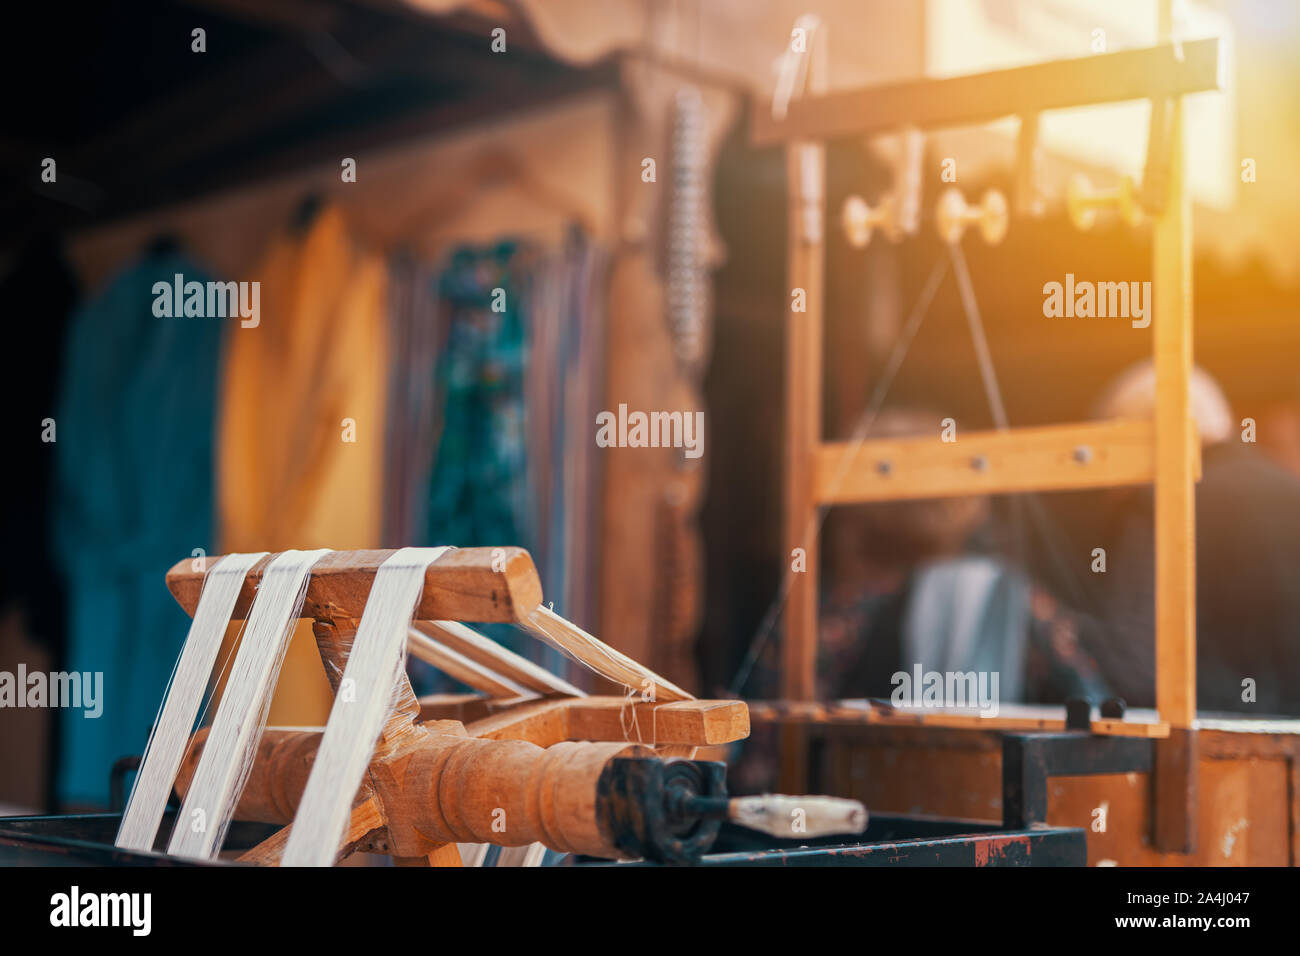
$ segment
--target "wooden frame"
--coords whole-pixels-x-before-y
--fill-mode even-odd
[[[819,506],[967,494],[996,494],[1028,491],[1071,490],[1151,483],[1156,475],[1155,428],[1146,420],[1019,428],[1010,430],[964,433],[960,442],[938,444],[929,438],[907,438],[861,442],[820,443],[814,448],[812,472],[813,498]],[[1199,473],[1199,448],[1192,449],[1192,472]]]
[[[787,352],[784,560],[803,556],[803,572],[790,575],[782,652],[782,696],[791,701],[814,701],[817,636],[818,512],[822,506],[881,500],[1153,483],[1155,494],[1157,719],[1171,728],[1156,757],[1157,842],[1165,849],[1186,851],[1195,840],[1195,584],[1194,485],[1200,471],[1199,440],[1190,412],[1189,387],[1192,367],[1191,216],[1186,185],[1182,95],[1218,88],[1219,42],[1213,39],[1041,64],[971,76],[914,82],[822,95],[817,66],[810,67],[808,90],[790,103],[782,119],[756,109],[752,126],[755,144],[786,143],[790,222],[787,258],[790,288],[803,290],[804,312],[791,312]],[[874,441],[851,447],[822,440],[822,388],[825,228],[824,139],[898,129],[968,125],[1049,110],[1148,97],[1169,118],[1167,149],[1153,139],[1150,155],[1168,163],[1151,177],[1167,188],[1154,225],[1154,358],[1157,388],[1153,421],[1053,426],[965,436],[959,446],[923,440]],[[806,776],[805,741],[794,725],[782,725],[782,781],[785,787]],[[1170,10],[1162,4],[1161,36],[1170,36]]]
[[[765,146],[797,139],[827,139],[892,132],[904,126],[920,129],[981,124],[1014,115],[1030,115],[1052,110],[1166,96],[1175,97],[1219,87],[1219,40],[1212,38],[1183,43],[1055,61],[978,74],[939,79],[924,79],[792,99],[785,117],[779,120],[761,110],[754,111],[752,142]]]
[[[597,791],[605,765],[616,757],[693,757],[698,747],[724,745],[749,735],[748,709],[743,701],[679,699],[684,694],[633,661],[626,663],[675,695],[613,697],[591,697],[459,624],[462,619],[527,624],[546,613],[536,567],[526,549],[504,547],[451,549],[428,566],[407,638],[448,672],[486,692],[416,700],[404,671],[397,676],[386,721],[370,756],[335,862],[358,849],[391,854],[399,865],[461,865],[457,843],[544,844],[557,850],[616,858],[625,854],[595,814]],[[275,866],[284,856],[317,751],[324,745],[323,727],[259,729],[251,768],[236,797],[238,818],[281,824],[285,827],[239,858],[245,862]],[[301,614],[310,618],[327,679],[338,694],[376,574],[393,551],[342,551],[326,554],[313,566]],[[181,560],[166,576],[170,592],[188,613],[195,614],[209,561]],[[247,617],[272,555],[267,555],[246,573],[231,619]],[[188,794],[210,729],[204,726],[192,738],[175,781],[179,792]],[[590,654],[606,659],[618,653],[582,633],[564,647],[598,673],[611,676]],[[510,832],[497,829],[494,815],[509,808]]]

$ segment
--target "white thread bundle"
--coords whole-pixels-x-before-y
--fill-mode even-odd
[[[229,554],[221,558],[204,577],[200,598],[182,651],[164,694],[164,699],[150,736],[115,842],[121,848],[146,851],[151,850],[225,633],[247,573],[267,552],[248,554]]]
[[[404,548],[391,555],[377,570],[339,687],[348,684],[351,694],[337,693],[281,861],[281,866],[328,866],[334,863],[348,824],[354,798],[358,792],[392,704],[393,687],[403,673],[407,635],[422,591],[427,567],[450,549],[444,548]]]
[[[553,647],[597,673],[632,690],[647,694],[651,700],[688,700],[694,697],[639,663],[599,640],[543,605],[539,605],[526,620],[527,629]]]
[[[305,597],[311,569],[329,549],[310,551],[285,551],[274,558],[263,573],[227,685],[193,779],[184,801],[168,847],[169,854],[200,859],[214,858],[219,851],[247,777],[265,722],[276,680]]]

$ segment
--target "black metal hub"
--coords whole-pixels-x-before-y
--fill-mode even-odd
[[[725,764],[681,759],[615,758],[605,767],[597,786],[597,819],[619,851],[656,862],[693,863],[714,843],[726,810]]]

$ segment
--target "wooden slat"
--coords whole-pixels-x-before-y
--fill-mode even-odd
[[[416,619],[485,622],[523,621],[542,602],[542,589],[529,552],[517,547],[459,549],[447,554],[430,567],[426,575],[424,591],[415,614]],[[313,569],[302,616],[329,619],[344,617],[360,619],[377,568],[394,552],[390,550],[337,551],[322,558]],[[180,560],[166,575],[167,586],[177,601],[192,616],[196,608],[205,572],[194,570],[192,558]],[[274,554],[258,564],[248,573],[233,615],[236,620],[246,617],[262,573]],[[209,558],[206,566],[211,567],[217,559]]]
[[[353,808],[348,825],[336,856],[336,863],[346,858],[367,835],[384,828],[386,823],[379,800],[372,795]],[[241,863],[263,866],[279,866],[293,825],[287,824],[265,840],[243,853],[238,859]]]
[[[982,494],[1081,489],[1140,484],[1152,481],[1155,474],[1155,430],[1151,422],[1122,421],[1021,428],[1004,431],[958,432],[956,442],[942,442],[937,427],[934,436],[874,440],[858,444],[824,443],[815,455],[815,493],[819,504],[830,504]],[[1199,452],[1193,447],[1193,474],[1199,476]],[[1086,461],[1075,458],[1078,449],[1087,449]]]
[[[694,699],[692,695],[630,657],[600,640],[548,608],[539,605],[524,622],[524,626],[532,634],[600,675],[639,693],[649,694],[651,698],[660,701]]]
[[[454,621],[416,621],[413,625],[416,630],[432,637],[440,644],[487,668],[521,686],[542,695],[586,696],[585,692],[529,660],[509,650],[490,638]]]
[[[634,703],[622,697],[588,697],[544,701],[523,704],[468,724],[465,731],[472,736],[489,739],[524,739],[545,747],[562,740],[629,741],[638,743],[701,746],[728,743],[748,737],[750,724],[747,704],[738,700],[694,700],[665,703]]]
[[[1169,176],[1170,194],[1164,213],[1155,220],[1153,239],[1153,356],[1156,382],[1154,487],[1155,505],[1155,633],[1156,705],[1162,716],[1176,728],[1191,728],[1196,712],[1195,484],[1200,448],[1189,399],[1192,368],[1192,292],[1191,207],[1184,180],[1185,147],[1182,103],[1173,104]]]
[[[1013,115],[1031,115],[1044,111],[1219,89],[1219,40],[1211,38],[1181,44],[1182,59],[1171,45],[1054,61],[972,75],[898,83],[793,99],[784,120],[774,120],[766,103],[757,104],[752,114],[752,141],[759,146],[805,138],[825,139],[892,131],[908,125],[919,129],[974,125]]]
[[[477,693],[441,694],[427,695],[419,698],[419,723],[440,720],[456,720],[466,724],[500,711],[508,702],[493,699]]]
[[[564,698],[523,704],[467,724],[466,731],[470,736],[495,740],[527,740],[544,748],[569,738],[569,726],[568,709],[574,698]]]
[[[475,690],[496,698],[515,698],[529,696],[532,692],[492,668],[479,663],[444,645],[432,637],[412,627],[408,630],[407,649],[410,655],[438,669]]]
[[[982,731],[1061,731],[1066,727],[1064,707],[1003,704],[996,716],[984,716],[964,709],[952,708],[892,708],[885,706],[867,706],[861,701],[799,702],[792,701],[752,701],[749,705],[753,722],[761,724],[796,725],[834,724],[838,725],[905,726]],[[1090,732],[1100,735],[1161,739],[1171,735],[1168,723],[1147,712],[1151,719],[1143,719],[1143,714],[1131,715],[1126,719],[1092,719]]]
[[[569,709],[569,738],[576,740],[628,740],[650,744],[675,744],[700,746],[726,743],[747,738],[750,728],[747,704],[738,700],[695,700],[659,704],[639,703],[633,704],[622,698],[593,698],[573,702]]]
[[[824,281],[824,148],[818,145],[795,143],[787,150],[787,187],[790,192],[791,238],[787,252],[788,270],[787,310],[793,307],[793,289],[803,290],[806,312],[789,311],[786,350],[785,457],[782,570],[789,582],[783,615],[782,694],[791,699],[814,699],[819,555],[816,516],[815,451],[821,442]],[[796,548],[803,556],[798,570],[794,570]],[[810,230],[808,216],[816,216],[816,223]]]
[[[1199,784],[1196,732],[1196,619],[1195,484],[1200,445],[1191,410],[1190,384],[1193,366],[1193,297],[1192,206],[1186,179],[1187,148],[1184,104],[1180,97],[1169,102],[1167,197],[1153,227],[1153,355],[1156,383],[1155,407],[1156,457],[1154,483],[1156,707],[1173,728],[1170,739],[1158,746],[1154,771],[1154,843],[1160,851],[1188,854],[1196,851]],[[1162,39],[1174,35],[1173,0],[1161,0],[1158,9],[1158,26]]]
[[[786,146],[787,224],[787,337],[785,379],[783,546],[780,562],[784,592],[780,634],[781,690],[784,697],[809,701],[816,698],[816,663],[818,640],[819,548],[813,453],[822,441],[822,400],[826,233],[826,145],[813,139],[795,139]],[[797,792],[808,771],[807,738],[800,727],[786,726],[780,734],[778,782],[788,792]],[[826,29],[814,18],[801,18],[800,26],[812,26],[804,87],[795,101],[825,94],[828,78]],[[793,312],[794,290],[803,290],[804,312]]]

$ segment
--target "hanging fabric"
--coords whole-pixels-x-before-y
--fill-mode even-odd
[[[437,306],[436,272],[404,249],[390,257],[388,284],[389,361],[384,474],[384,507],[382,545],[386,548],[400,548],[422,537],[427,526],[427,505],[434,451],[440,430],[436,417],[435,376],[440,338],[440,311]]]
[[[526,329],[527,286],[522,267],[523,252],[516,243],[503,243],[489,250],[457,250],[438,283],[446,330],[436,374],[442,421],[429,493],[426,540],[456,541],[459,546],[487,546],[527,541],[528,500],[524,373],[527,354]]]
[[[56,415],[53,547],[68,593],[67,670],[102,675],[102,715],[91,717],[81,709],[62,708],[58,790],[62,803],[106,805],[110,770],[117,757],[141,752],[187,628],[187,617],[161,585],[164,573],[180,557],[213,550],[213,417],[222,335],[230,320],[206,317],[161,317],[154,315],[154,284],[181,274],[188,280],[208,281],[201,266],[176,252],[149,256],[126,270],[74,314],[67,337]]]
[[[384,539],[386,547],[452,540],[463,546],[521,545],[533,551],[548,599],[566,608],[590,609],[590,546],[598,503],[589,435],[570,421],[594,421],[600,394],[600,341],[593,285],[599,260],[592,245],[574,228],[564,246],[552,250],[518,240],[454,250],[440,271],[431,272],[403,250],[390,259],[388,428],[385,454]],[[539,656],[544,665],[563,666],[556,653],[520,639],[512,629],[488,629],[508,647]],[[412,664],[412,678],[419,691],[450,689],[448,682],[417,662]]]
[[[219,472],[220,538],[223,551],[372,548],[380,546],[385,426],[387,328],[385,262],[355,243],[338,208],[326,208],[275,240],[257,273],[261,286],[261,316],[257,326],[233,328],[222,386]],[[309,627],[300,623],[286,659],[270,717],[271,723],[324,723],[332,699]]]

